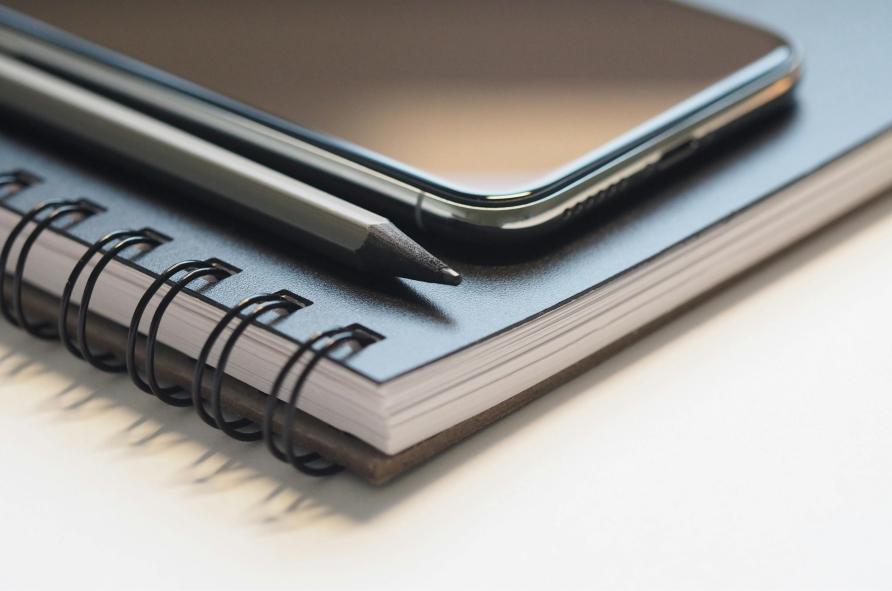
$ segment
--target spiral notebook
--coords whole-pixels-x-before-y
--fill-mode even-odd
[[[796,107],[716,148],[704,159],[651,181],[604,219],[581,222],[563,235],[511,256],[486,260],[444,245],[436,251],[466,277],[460,288],[360,276],[298,248],[267,240],[263,233],[199,207],[180,190],[124,168],[85,147],[63,143],[9,112],[0,116],[0,239],[3,263],[2,312],[9,322],[42,338],[59,338],[73,354],[103,371],[127,371],[140,388],[237,439],[264,443],[276,457],[311,475],[330,475],[343,467],[378,485],[431,457],[588,367],[612,350],[744,270],[892,186],[892,114],[886,101],[892,82],[872,72],[882,71],[892,40],[879,26],[892,16],[884,2],[851,10],[852,27],[837,29],[821,19],[802,19],[779,10],[769,18],[805,45],[808,64]],[[858,54],[862,68],[852,68],[848,56]]]

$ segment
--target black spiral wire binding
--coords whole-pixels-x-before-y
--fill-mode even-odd
[[[87,339],[87,323],[89,307],[96,284],[101,274],[111,261],[128,249],[133,247],[152,248],[160,245],[163,241],[144,230],[123,230],[107,234],[92,244],[77,262],[70,273],[62,293],[58,318],[58,331],[59,339],[72,354],[88,362],[101,371],[114,373],[123,371],[127,366],[123,363],[110,361],[111,354],[96,354],[90,349]],[[104,253],[94,267],[87,279],[82,294],[77,317],[75,341],[71,339],[68,328],[68,321],[71,298],[77,281],[91,259],[104,248],[112,243],[116,243]]]
[[[301,392],[314,368],[323,358],[350,342],[362,347],[374,341],[374,337],[353,327],[337,328],[320,333],[304,342],[279,371],[264,409],[263,420],[259,426],[247,418],[226,418],[222,402],[222,383],[229,358],[238,340],[248,327],[266,314],[276,311],[289,315],[301,306],[278,293],[254,295],[243,300],[228,310],[208,335],[196,360],[192,380],[192,403],[197,413],[205,423],[240,441],[264,440],[267,447],[277,459],[289,463],[302,473],[313,476],[324,476],[334,474],[342,470],[342,466],[324,459],[316,451],[299,454],[295,451],[294,424],[297,414],[297,403]],[[301,358],[308,352],[313,355],[299,376],[289,398],[284,423],[281,447],[273,430],[273,420],[278,401],[278,395],[289,373]],[[211,352],[225,330],[236,318],[240,319],[225,341],[214,368],[210,392],[207,402],[203,396],[204,377]],[[320,343],[326,343],[321,348],[316,348]]]
[[[303,342],[279,371],[264,409],[260,425],[246,418],[226,418],[222,401],[222,387],[226,366],[238,340],[249,326],[269,313],[290,314],[303,306],[283,292],[251,296],[229,309],[207,337],[195,364],[191,393],[175,385],[163,386],[158,382],[155,365],[158,333],[164,313],[176,297],[198,278],[221,280],[236,272],[209,261],[189,260],[173,264],[157,277],[140,298],[131,317],[124,362],[115,362],[110,353],[94,353],[88,345],[87,328],[90,301],[99,278],[111,261],[131,248],[155,248],[163,241],[149,230],[122,230],[107,234],[88,247],[69,274],[61,297],[56,331],[49,331],[53,322],[35,323],[26,318],[22,305],[23,276],[28,255],[39,236],[56,221],[71,216],[88,217],[102,210],[82,200],[75,201],[59,200],[39,204],[22,216],[5,240],[0,251],[0,313],[13,324],[42,339],[58,338],[73,355],[106,372],[126,371],[139,388],[174,406],[194,406],[203,421],[237,440],[248,441],[263,440],[273,456],[310,476],[325,476],[340,472],[344,468],[314,452],[298,453],[295,448],[295,425],[299,397],[310,375],[321,360],[348,344],[361,348],[375,341],[376,337],[357,327],[342,327],[322,332]],[[146,336],[144,380],[136,365],[136,352],[140,323],[153,298],[167,282],[173,282],[154,310]],[[281,436],[276,435],[273,426],[279,393],[292,369],[308,353],[310,358],[299,374],[287,401]],[[227,337],[213,371],[210,396],[207,402],[202,397],[203,378],[211,351],[223,332],[237,317],[238,322]],[[74,339],[68,327],[72,297],[76,284],[92,259],[102,253],[86,280],[78,309]],[[19,252],[12,277],[11,303],[6,296],[5,285],[7,264],[14,244],[30,222],[36,225],[26,237]],[[0,187],[9,182],[22,182],[17,176],[0,173]]]
[[[28,256],[35,242],[44,231],[59,219],[71,216],[87,217],[98,212],[96,208],[82,200],[58,200],[39,204],[23,215],[7,237],[0,252],[0,312],[10,323],[23,329],[37,338],[48,340],[57,338],[55,332],[47,331],[52,323],[33,323],[25,317],[22,302],[23,275]],[[26,237],[19,252],[12,278],[12,290],[11,305],[6,296],[5,282],[7,263],[14,244],[28,224],[35,221],[35,227]],[[47,215],[38,222],[38,217],[46,211]]]
[[[143,294],[134,311],[129,328],[125,362],[126,368],[133,382],[143,391],[154,395],[165,403],[174,406],[189,406],[192,402],[192,396],[177,385],[163,386],[158,382],[155,369],[155,359],[157,347],[157,336],[163,314],[177,295],[187,288],[189,284],[200,278],[210,278],[221,280],[231,275],[232,271],[214,265],[207,261],[187,260],[172,265],[163,272],[158,277]],[[151,319],[146,339],[145,360],[145,380],[140,376],[136,363],[136,346],[141,320],[150,301],[163,285],[179,273],[185,273],[180,279],[176,280],[157,306]]]
[[[343,470],[343,466],[324,459],[317,452],[296,453],[294,442],[294,424],[297,414],[297,407],[299,396],[315,366],[324,358],[339,348],[349,343],[363,347],[375,341],[373,337],[353,327],[342,327],[320,333],[300,345],[298,349],[283,366],[275,380],[265,406],[261,431],[267,448],[273,456],[281,461],[289,463],[300,472],[312,476],[325,476],[334,474]],[[308,351],[312,356],[297,378],[286,404],[286,412],[282,428],[281,441],[277,441],[273,426],[275,412],[278,401],[278,395],[290,371]],[[326,343],[321,348],[314,348],[321,343]]]
[[[70,273],[60,299],[60,309],[58,321],[58,333],[61,341],[72,355],[82,359],[82,354],[70,337],[67,324],[71,299],[75,285],[81,274],[90,260],[109,243],[138,235],[139,231],[125,230],[107,234],[91,245],[81,258],[77,262]]]
[[[290,314],[299,308],[298,304],[284,298],[280,293],[257,295],[247,298],[231,308],[227,312],[208,335],[196,361],[192,383],[192,403],[197,413],[205,423],[240,441],[254,441],[262,438],[262,432],[252,421],[243,418],[226,419],[222,407],[222,382],[228,360],[238,339],[247,328],[265,314],[275,311]],[[227,339],[220,354],[213,373],[210,401],[211,412],[206,409],[202,394],[205,368],[212,348],[230,322],[252,306],[256,306],[252,313],[242,318]]]
[[[107,354],[96,355],[87,345],[86,328],[90,298],[96,282],[110,261],[127,249],[136,246],[156,246],[161,241],[142,230],[125,230],[107,234],[91,245],[74,267],[65,286],[60,304],[59,333],[69,351],[104,371],[120,371],[126,369],[132,380],[141,390],[154,395],[167,404],[180,407],[193,405],[204,422],[241,441],[265,440],[267,446],[278,459],[290,463],[302,473],[313,476],[325,476],[340,472],[344,467],[324,459],[316,452],[296,453],[294,441],[294,424],[299,396],[311,372],[320,361],[336,349],[350,342],[363,346],[375,340],[368,335],[353,328],[339,328],[322,333],[304,343],[278,374],[273,392],[265,407],[263,424],[258,425],[246,418],[226,418],[222,402],[222,386],[226,365],[241,335],[264,315],[274,312],[290,314],[301,306],[281,293],[263,294],[249,297],[230,309],[209,334],[196,361],[191,392],[186,392],[178,385],[162,386],[157,379],[156,368],[157,338],[163,316],[175,298],[199,278],[223,279],[232,274],[231,270],[215,265],[208,261],[188,260],[173,264],[158,276],[142,295],[134,310],[130,323],[124,363],[111,363]],[[312,357],[300,374],[289,399],[280,449],[272,428],[276,397],[289,372],[305,353],[310,353]],[[78,314],[76,340],[72,341],[67,326],[71,297],[76,283],[91,259],[111,243],[94,267],[85,285]],[[165,284],[180,274],[154,310],[146,335],[144,377],[140,375],[136,362],[136,351],[140,325],[151,300]],[[236,318],[240,319],[226,339],[214,369],[208,410],[201,395],[205,370],[211,350],[228,325]],[[317,349],[313,347],[327,339],[328,343]],[[253,306],[253,310],[247,315],[241,315]]]

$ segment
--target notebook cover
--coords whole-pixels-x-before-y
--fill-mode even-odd
[[[216,257],[244,270],[202,294],[226,308],[253,293],[287,289],[315,303],[277,325],[274,329],[298,341],[319,330],[358,322],[386,338],[345,361],[347,367],[381,383],[520,323],[613,278],[756,203],[869,140],[892,125],[888,99],[892,94],[892,80],[884,74],[892,43],[886,29],[892,18],[892,5],[876,0],[817,11],[802,0],[784,3],[752,2],[734,9],[738,15],[768,24],[798,41],[805,51],[805,72],[795,108],[740,135],[695,161],[638,189],[638,196],[615,208],[608,219],[588,218],[561,235],[521,251],[482,260],[474,251],[464,251],[420,237],[426,245],[462,272],[466,281],[458,288],[359,276],[299,248],[269,241],[261,232],[178,199],[176,189],[108,162],[102,155],[60,144],[7,115],[0,147],[0,169],[25,168],[39,173],[45,181],[6,201],[6,206],[22,212],[44,199],[85,196],[109,209],[74,227],[70,232],[87,243],[110,231],[134,226],[134,219],[175,239],[140,259],[139,264],[156,273],[177,260]],[[570,371],[397,456],[387,457],[362,443],[338,458],[354,467],[390,462],[389,469],[372,468],[364,474],[371,480],[381,481],[448,445],[575,372]],[[731,1],[703,3],[716,9],[731,8]]]

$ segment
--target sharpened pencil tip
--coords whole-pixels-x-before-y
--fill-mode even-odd
[[[442,278],[441,283],[455,286],[459,285],[462,281],[462,276],[458,272],[453,269],[449,267],[445,267],[440,269],[439,273]]]
[[[364,269],[372,272],[389,274],[408,279],[454,286],[459,285],[462,279],[460,274],[412,240],[391,223],[387,223],[370,226],[365,242],[356,253]]]

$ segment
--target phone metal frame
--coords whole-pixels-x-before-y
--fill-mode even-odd
[[[361,205],[378,205],[368,194],[389,197],[385,211],[413,220],[419,228],[431,227],[452,233],[457,229],[465,236],[505,238],[537,233],[569,221],[614,188],[641,173],[656,168],[667,155],[692,151],[698,144],[730,124],[786,97],[795,85],[800,75],[800,53],[793,45],[779,37],[777,49],[563,169],[562,174],[544,185],[512,194],[474,194],[441,184],[417,171],[349,143],[325,136],[208,90],[160,70],[78,38],[12,10],[0,6],[0,51],[172,122],[261,161],[294,162],[337,180],[345,199],[365,192]]]

